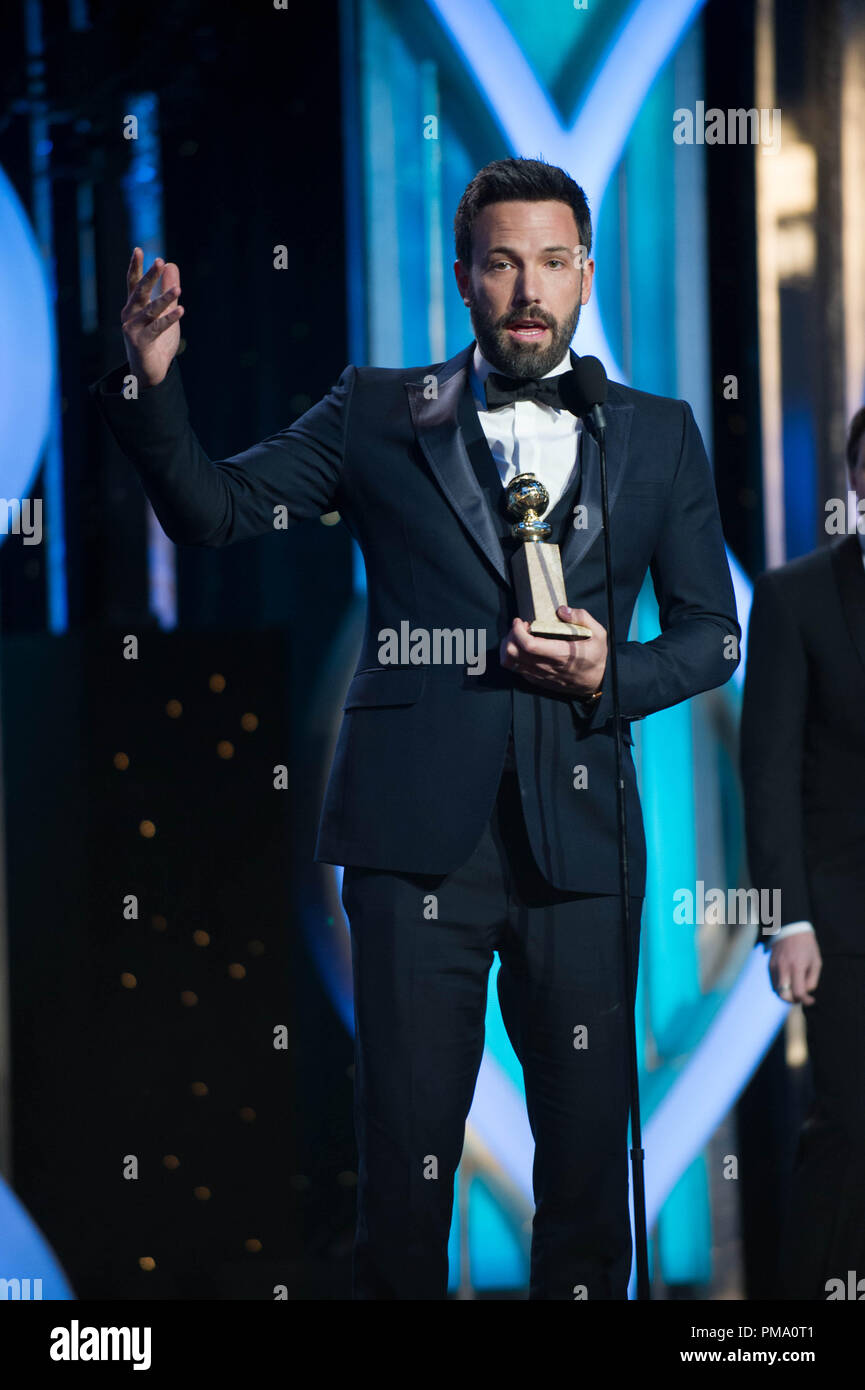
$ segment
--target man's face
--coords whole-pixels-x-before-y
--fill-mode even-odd
[[[559,201],[489,203],[476,217],[472,231],[472,264],[469,271],[458,260],[454,268],[460,293],[470,308],[472,324],[480,350],[497,371],[516,378],[541,377],[554,368],[562,359],[573,336],[582,306],[590,297],[595,261],[586,260],[571,207]]]

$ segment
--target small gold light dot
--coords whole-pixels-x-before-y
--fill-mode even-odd
[[[208,683],[210,690],[215,693],[221,693],[226,688],[226,680],[221,674],[215,673],[210,676]]]
[[[149,1272],[155,1269],[155,1260],[151,1257],[140,1257],[138,1261],[139,1267],[144,1271]]]
[[[231,963],[228,968],[228,973],[231,978],[236,979],[243,979],[246,975],[246,969],[242,964],[236,963]]]
[[[311,1181],[308,1176],[301,1174],[295,1174],[289,1179],[290,1186],[296,1191],[306,1191],[312,1186]]]
[[[176,1155],[170,1154],[164,1156],[162,1161],[164,1167],[170,1170],[175,1170],[180,1167],[180,1162]]]
[[[180,995],[180,999],[182,1004],[187,1007],[192,1007],[198,1004],[198,997],[195,992],[188,990],[183,990]]]
[[[262,1243],[257,1239],[253,1238],[245,1240],[244,1246],[247,1252],[252,1253],[256,1253],[260,1252],[262,1248]]]
[[[113,764],[116,769],[121,770],[128,770],[130,760],[127,754],[123,752],[117,752],[113,758]]]
[[[343,1171],[338,1174],[336,1181],[341,1187],[348,1188],[353,1188],[357,1186],[357,1174],[352,1171]]]
[[[209,1188],[202,1186],[198,1186],[193,1189],[193,1193],[196,1199],[202,1201],[210,1200],[211,1192]]]
[[[234,746],[229,740],[221,740],[217,745],[217,753],[219,757],[225,760],[230,759],[234,754]]]
[[[162,932],[166,930],[168,925],[166,917],[161,914],[154,914],[151,918],[151,924],[153,929],[157,931]]]
[[[145,838],[154,838],[156,831],[155,824],[150,820],[142,820],[139,825],[140,834]]]
[[[137,980],[134,974],[127,972],[123,972],[120,977],[120,980],[123,987],[127,989],[134,989],[137,985]]]
[[[256,1113],[254,1109],[250,1107],[243,1107],[238,1112],[239,1116],[243,1122],[248,1123],[254,1122],[256,1118]]]
[[[181,702],[176,699],[170,699],[165,706],[165,712],[167,716],[174,719],[178,718],[182,715],[183,709]]]
[[[261,956],[265,951],[265,944],[259,940],[252,940],[247,943],[247,948],[250,954],[254,956]]]
[[[240,722],[243,730],[249,732],[254,731],[258,728],[259,720],[255,714],[251,713],[245,713],[242,717]]]
[[[198,1081],[190,1084],[190,1090],[194,1096],[205,1096],[209,1094],[209,1089],[206,1083]]]
[[[209,945],[210,941],[209,933],[200,929],[193,932],[193,941],[200,946],[205,946]]]
[[[329,512],[320,516],[320,520],[323,525],[330,526],[338,524],[340,520],[340,516],[339,512]]]

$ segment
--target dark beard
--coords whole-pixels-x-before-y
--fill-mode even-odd
[[[483,317],[472,305],[470,309],[471,319],[478,345],[484,357],[498,373],[514,378],[540,378],[557,366],[564,356],[577,327],[581,307],[579,300],[573,313],[559,325],[549,314],[534,310],[527,311],[527,317],[543,323],[552,333],[551,341],[545,349],[536,343],[517,344],[506,332],[505,325],[519,316],[512,310],[495,322]]]

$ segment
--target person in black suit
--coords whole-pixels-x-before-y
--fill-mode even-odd
[[[858,531],[761,576],[755,585],[748,635],[748,654],[740,743],[745,802],[747,848],[753,883],[781,891],[781,929],[764,937],[773,987],[784,1001],[804,1004],[815,1102],[799,1139],[785,1239],[780,1254],[780,1288],[786,1298],[825,1300],[852,1269],[865,1278],[865,1184],[862,1180],[865,1121],[865,727],[865,535]],[[865,500],[865,411],[855,414],[848,435],[847,460],[850,489]]]
[[[573,367],[569,344],[592,287],[591,222],[584,193],[564,171],[536,160],[506,159],[481,169],[466,189],[455,218],[457,282],[477,339],[447,362],[407,370],[348,367],[328,394],[295,423],[244,452],[215,463],[206,457],[190,427],[176,354],[181,314],[178,267],[157,260],[147,273],[135,248],[122,320],[131,375],[119,366],[90,388],[111,430],[131,459],[167,536],[180,544],[225,545],[337,509],[364,554],[369,607],[360,656],[348,691],[319,826],[316,861],[345,865],[343,898],[351,929],[356,1034],[355,1111],[359,1159],[354,1298],[445,1298],[453,1186],[483,1048],[488,972],[497,949],[502,1015],[522,1067],[535,1146],[531,1299],[625,1299],[631,1260],[626,1139],[629,1102],[611,693],[606,674],[605,592],[597,445],[560,402],[555,378]],[[625,634],[648,568],[659,600],[661,635],[647,644],[622,640],[617,649],[623,716],[636,720],[727,681],[737,664],[739,629],[711,470],[689,405],[612,383],[606,408],[613,579],[618,631]],[[509,561],[515,545],[503,507],[504,483],[522,471],[535,471],[550,490],[549,520],[574,606],[558,613],[591,629],[579,642],[535,637],[517,612]],[[645,844],[628,723],[625,776],[633,918],[638,923],[645,885]],[[630,978],[637,980],[637,929]],[[161,272],[164,290],[149,301]]]

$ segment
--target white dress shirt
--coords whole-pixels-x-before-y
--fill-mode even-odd
[[[812,923],[806,920],[801,920],[782,927],[773,937],[771,945],[775,944],[785,936],[814,931]],[[865,533],[857,530],[863,566],[865,568]]]
[[[489,373],[497,370],[485,359],[476,344],[470,375],[471,385],[480,420],[504,488],[517,474],[531,472],[537,476],[549,493],[549,505],[544,515],[549,515],[573,479],[578,460],[581,422],[568,411],[532,400],[520,400],[493,410],[487,410],[484,384]],[[558,365],[543,375],[549,377],[571,370],[570,353],[568,349]]]

